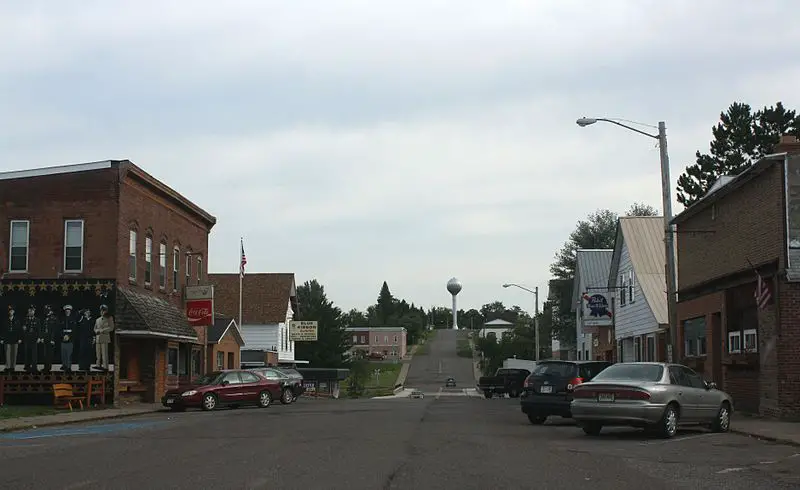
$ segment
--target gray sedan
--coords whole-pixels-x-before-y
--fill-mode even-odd
[[[666,438],[674,436],[679,425],[709,425],[712,430],[726,433],[730,427],[730,420],[733,409],[733,399],[726,393],[717,389],[715,384],[704,381],[702,377],[686,366],[677,364],[636,362],[614,364],[598,374],[593,380],[575,387],[571,404],[571,414],[587,435],[598,435],[604,426],[629,426],[649,429]]]

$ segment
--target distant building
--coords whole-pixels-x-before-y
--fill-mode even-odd
[[[510,334],[515,324],[499,318],[484,323],[478,335],[483,338],[493,334],[498,342],[502,339],[505,334]]]
[[[241,366],[241,349],[244,347],[245,343],[235,319],[224,316],[217,316],[213,326],[209,327],[208,334],[207,367],[209,366],[208,372],[226,369],[239,369]]]
[[[613,308],[614,290],[608,288],[608,276],[614,250],[594,249],[578,249],[576,253],[576,265],[573,286],[571,311],[575,314],[577,355],[577,360],[614,360],[614,323]]]
[[[367,355],[374,354],[379,354],[385,356],[390,359],[401,359],[407,356],[407,330],[403,327],[398,326],[382,327],[368,327],[349,327],[345,329],[351,336],[351,352],[360,351]]]

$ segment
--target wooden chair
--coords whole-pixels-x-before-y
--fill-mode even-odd
[[[72,412],[73,408],[73,402],[77,402],[82,411],[84,409],[83,402],[84,396],[74,396],[73,387],[71,384],[54,384],[53,387],[54,399],[54,403],[57,407],[62,408],[68,407]]]

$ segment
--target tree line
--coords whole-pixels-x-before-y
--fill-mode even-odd
[[[734,101],[725,112],[720,113],[719,122],[712,127],[712,139],[707,153],[696,151],[694,164],[688,165],[677,181],[677,200],[686,208],[700,200],[721,176],[737,176],[763,157],[773,152],[782,135],[793,135],[800,138],[800,118],[795,110],[787,110],[781,102],[754,111],[749,104]],[[607,209],[598,209],[580,221],[556,255],[550,267],[552,278],[549,282],[549,297],[545,305],[547,321],[552,322],[551,329],[553,337],[569,347],[576,343],[576,321],[571,309],[573,283],[575,272],[576,249],[612,249],[616,238],[617,213]],[[662,214],[649,205],[636,203],[627,211],[626,216],[654,216]]]

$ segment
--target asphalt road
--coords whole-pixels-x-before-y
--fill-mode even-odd
[[[456,338],[461,337],[466,338],[467,331],[445,330],[437,330],[432,338],[428,342],[427,353],[420,355],[415,355],[411,362],[406,380],[404,384],[406,388],[416,388],[428,394],[436,393],[440,391],[449,392],[462,392],[463,388],[475,388],[475,382],[471,358],[459,357],[456,350]],[[445,382],[448,377],[453,377],[456,381],[456,389],[444,388]]]
[[[209,412],[163,413],[96,423],[0,434],[0,488],[9,489],[303,489],[573,489],[765,489],[800,488],[800,448],[771,444],[732,434],[712,434],[702,431],[684,431],[673,440],[648,439],[639,431],[621,429],[605,432],[598,438],[587,437],[569,422],[558,419],[541,426],[531,426],[520,412],[517,399],[486,399],[462,396],[417,399],[341,400],[301,400],[294,405]],[[414,359],[419,385],[434,388],[440,379],[437,361]],[[442,335],[428,356],[434,358],[440,351],[445,359],[449,334]],[[433,372],[423,366],[436,366]]]

